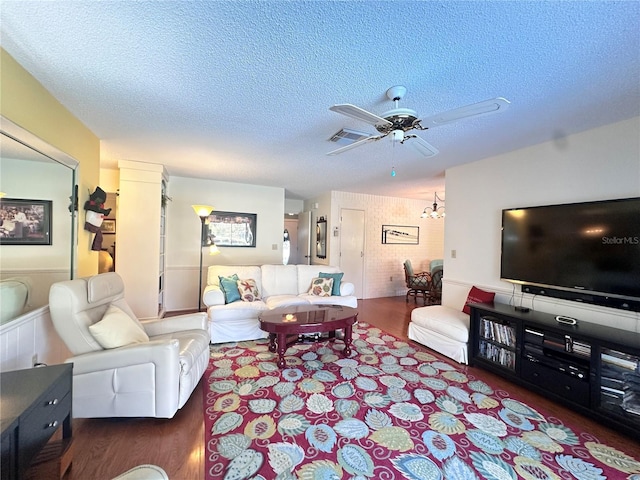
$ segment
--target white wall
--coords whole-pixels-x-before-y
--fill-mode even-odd
[[[290,214],[297,214],[302,212],[304,208],[304,201],[296,199],[285,199],[285,213]]]
[[[284,189],[278,188],[182,177],[170,177],[168,185],[168,195],[171,199],[167,207],[167,258],[166,307],[167,311],[197,308],[200,241],[201,223],[191,206],[195,204],[212,205],[218,211],[253,213],[257,214],[256,247],[220,247],[220,255],[209,256],[207,250],[203,248],[203,288],[206,283],[206,273],[208,265],[247,265],[282,264],[282,248],[285,206]]]
[[[501,210],[505,208],[611,199],[640,196],[640,117],[628,120],[484,160],[451,168],[446,172],[447,224],[444,245],[446,267],[444,271],[443,304],[461,308],[470,286],[476,285],[499,293],[498,301],[506,302],[510,300],[513,287],[510,283],[500,281],[500,248]],[[541,311],[572,316],[579,319],[632,330],[640,331],[640,314],[537,296],[533,299],[525,295],[522,299],[523,304]],[[452,258],[451,251],[456,250],[456,258]],[[517,303],[521,301],[518,287]]]
[[[0,372],[30,368],[36,363],[44,363],[50,365],[61,363],[72,355],[58,335],[51,320],[48,305],[32,311],[13,322],[0,326]]]

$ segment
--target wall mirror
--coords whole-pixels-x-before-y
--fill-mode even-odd
[[[317,227],[316,232],[317,236],[316,249],[316,256],[323,259],[326,258],[326,249],[327,227],[327,223],[325,217],[320,217],[317,221]]]
[[[0,132],[0,193],[0,250],[0,325],[6,324],[25,314],[48,304],[48,297],[51,284],[58,281],[75,278],[77,221],[76,212],[70,211],[71,200],[74,196],[79,162],[3,117],[0,117],[2,122]],[[39,224],[41,214],[37,207],[31,210],[29,206],[15,208],[20,202],[11,203],[10,199],[39,201],[48,205],[49,242],[34,242],[26,241],[28,235],[41,235]],[[16,235],[24,235],[25,242],[15,241]],[[16,221],[16,215],[22,215]]]

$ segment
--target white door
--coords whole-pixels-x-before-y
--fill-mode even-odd
[[[297,235],[298,243],[298,256],[297,261],[301,264],[305,264],[309,265],[311,262],[311,239],[310,235],[311,229],[311,212],[303,212],[298,215],[298,231]]]
[[[341,209],[340,255],[340,268],[344,273],[344,277],[345,281],[353,283],[355,287],[355,294],[359,299],[363,299],[364,283],[364,256],[365,234],[364,211],[360,210],[345,209]]]

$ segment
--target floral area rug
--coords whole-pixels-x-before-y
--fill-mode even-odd
[[[206,479],[301,479],[310,480],[341,479],[363,480],[372,479],[571,479],[586,480],[617,479],[640,480],[640,461],[628,454],[602,444],[590,434],[571,427],[511,396],[507,391],[497,389],[416,346],[361,322],[354,327],[353,353],[347,360],[342,355],[343,344],[340,340],[297,344],[288,348],[285,369],[276,367],[277,356],[268,351],[268,341],[255,341],[211,346],[211,361],[206,374],[205,401]]]

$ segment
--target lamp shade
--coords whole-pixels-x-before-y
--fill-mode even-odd
[[[214,243],[209,246],[209,255],[213,256],[221,253],[217,246]]]
[[[213,206],[205,205],[192,205],[192,207],[197,215],[201,218],[203,218],[209,216],[214,209],[214,207]]]

